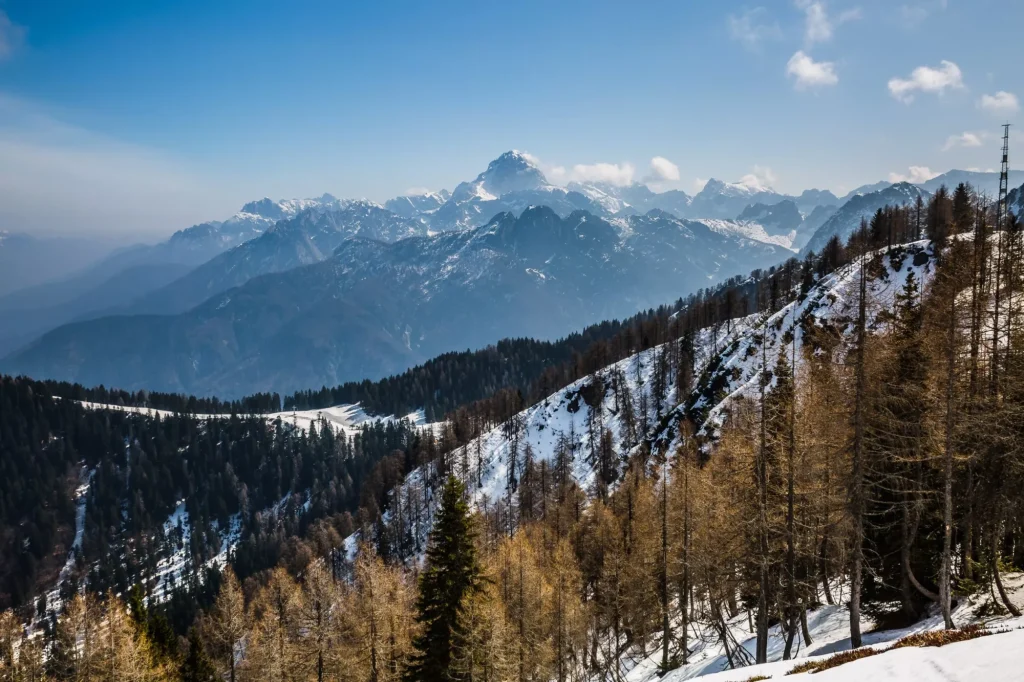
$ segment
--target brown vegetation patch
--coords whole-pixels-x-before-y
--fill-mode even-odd
[[[966,641],[994,633],[977,625],[972,625],[956,630],[938,630],[912,634],[897,641],[890,649],[894,649],[906,647],[938,647],[957,642]]]
[[[786,675],[792,675],[806,672],[815,673],[836,667],[840,665],[881,653],[881,651],[869,648],[859,648],[853,650],[842,652],[825,659],[814,661],[810,661],[799,664],[789,671]]]

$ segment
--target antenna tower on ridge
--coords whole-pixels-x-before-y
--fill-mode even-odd
[[[996,230],[1002,230],[1008,213],[1007,201],[1009,168],[1008,158],[1009,136],[1010,123],[1003,124],[1004,130],[1001,163],[1001,169],[997,210],[997,215]]]

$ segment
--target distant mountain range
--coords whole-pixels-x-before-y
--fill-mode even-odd
[[[12,292],[20,292],[66,275],[66,273],[79,271],[105,256],[118,246],[114,241],[65,236],[41,237],[0,229],[0,300]]]
[[[213,257],[260,235],[278,220],[336,199],[325,194],[321,199],[277,202],[267,199],[247,204],[242,210],[227,220],[202,223],[177,232],[165,241],[152,245],[137,245],[97,254],[99,258],[84,268],[64,268],[63,273],[74,273],[0,296],[0,311],[7,323],[0,328],[0,355],[15,349],[47,330],[64,323],[118,310],[150,292],[172,282]],[[60,254],[50,247],[39,256],[40,260],[57,259]],[[74,242],[70,247],[83,249]],[[0,243],[0,261],[4,250]]]
[[[926,199],[930,196],[929,192],[921,187],[904,182],[895,184],[874,192],[854,196],[830,216],[814,233],[808,242],[802,247],[801,254],[820,251],[833,236],[837,235],[845,242],[859,226],[862,219],[869,219],[879,209],[889,205],[899,206],[915,203],[919,196]]]
[[[363,200],[341,200],[329,194],[309,199],[251,201],[230,219],[193,226],[158,244],[119,249],[72,276],[1,296],[0,369],[93,383],[231,395],[269,388],[284,390],[397,371],[440,351],[488,343],[502,336],[562,334],[584,324],[667,301],[737,273],[777,263],[795,253],[820,249],[833,234],[846,239],[863,218],[885,205],[910,202],[941,184],[971,183],[985,191],[999,175],[955,170],[921,185],[882,183],[862,187],[841,200],[827,190],[808,190],[791,197],[755,183],[729,183],[712,179],[693,197],[680,190],[656,192],[644,184],[571,183],[564,187],[551,184],[529,155],[512,150],[496,158],[474,179],[449,190],[397,197],[381,205]],[[485,311],[462,314],[465,305],[480,305]]]
[[[181,314],[117,316],[62,326],[2,362],[3,371],[136,388],[234,396],[260,390],[284,391],[391,374],[444,351],[477,347],[506,336],[547,338],[562,335],[593,321],[628,315],[740,272],[777,263],[790,252],[780,247],[719,233],[698,222],[682,220],[659,210],[610,222],[583,210],[561,217],[549,207],[533,207],[519,214],[500,213],[483,227],[391,242],[355,236],[342,242],[332,256],[317,263],[254,278]]]

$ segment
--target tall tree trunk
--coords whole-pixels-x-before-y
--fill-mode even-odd
[[[850,500],[852,524],[851,591],[849,609],[852,648],[862,647],[862,635],[860,625],[864,554],[863,550],[865,501],[864,496],[864,450],[866,371],[865,363],[866,327],[866,255],[863,248],[860,260],[856,366],[856,383],[854,421],[854,438],[851,467]],[[862,222],[862,236],[866,229]]]
[[[761,339],[762,351],[762,362],[760,382],[761,415],[760,424],[760,445],[756,465],[756,475],[758,490],[758,506],[759,564],[759,587],[756,644],[756,663],[767,663],[768,625],[769,554],[767,509],[768,505],[768,471],[766,397],[765,393],[767,376],[766,357],[767,334],[765,329]]]
[[[956,288],[949,292],[950,303],[947,336],[946,359],[947,363],[945,433],[943,460],[944,464],[943,471],[944,486],[943,495],[943,548],[939,574],[940,603],[946,629],[955,629],[951,614],[951,591],[952,509],[953,445],[954,413],[954,388],[956,365]]]
[[[822,587],[827,604],[831,605],[835,604],[834,599],[829,586],[828,567],[827,563],[828,559],[827,552],[828,532],[826,527],[820,546],[819,561],[819,568]]]
[[[1001,518],[993,525],[990,560],[992,575],[1001,600],[1006,608],[1014,618],[1022,615],[1020,609],[1017,608],[1009,598],[1002,581],[999,569],[999,555],[1000,551],[999,546],[1000,542],[999,539],[1001,522]]]
[[[668,503],[667,454],[663,463],[662,482],[662,525],[661,590],[662,626],[663,630],[662,643],[662,662],[661,666],[663,672],[669,670],[669,647],[670,637],[669,598],[668,553]]]
[[[793,336],[791,347],[794,392],[790,399],[790,406],[787,463],[787,513],[786,517],[787,547],[786,563],[787,581],[787,600],[786,617],[788,630],[785,650],[783,658],[789,661],[793,641],[796,635],[799,610],[797,602],[796,579],[795,524],[795,452],[796,448],[795,431],[795,414],[796,358],[795,351],[796,337],[795,306],[793,310],[794,320],[792,332]]]

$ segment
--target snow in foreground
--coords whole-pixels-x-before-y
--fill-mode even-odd
[[[703,677],[708,682],[739,682],[763,675],[766,679],[809,680],[816,682],[874,682],[911,680],[915,682],[1010,682],[1024,679],[1024,670],[1021,665],[1021,653],[1024,649],[1024,628],[939,647],[905,647],[854,661],[816,673],[802,673],[791,676],[786,675],[794,665],[792,661],[773,663]],[[674,682],[685,678],[671,674],[663,678],[666,682]]]
[[[992,612],[991,595],[985,593],[961,600],[952,614],[957,627],[980,626],[996,633],[1011,631],[1012,635],[996,634],[940,648],[907,647],[873,656],[814,674],[813,678],[787,675],[799,663],[823,659],[851,649],[848,611],[841,585],[835,591],[837,604],[819,606],[808,611],[808,627],[813,643],[805,647],[799,635],[794,642],[793,660],[783,661],[784,634],[780,626],[771,627],[768,648],[768,664],[739,666],[732,670],[717,634],[694,623],[689,645],[691,649],[690,662],[662,677],[657,669],[662,656],[658,646],[648,646],[649,657],[622,658],[625,682],[680,682],[697,678],[703,682],[742,682],[761,676],[771,679],[855,680],[859,682],[878,680],[913,680],[917,682],[972,680],[1024,680],[1024,667],[1017,665],[1006,667],[1007,655],[994,664],[993,650],[1009,650],[1009,657],[1017,659],[1024,646],[1024,618],[1001,616],[981,618],[976,614]],[[935,610],[927,617],[905,628],[875,631],[869,616],[862,620],[864,646],[883,651],[902,637],[944,629],[942,616]],[[728,622],[731,633],[753,661],[756,641],[746,613],[742,612]],[[1024,607],[1024,573],[1003,573],[1003,578],[1012,602]],[[922,676],[917,673],[924,669],[939,676]],[[1001,672],[997,665],[1004,665],[1005,671]]]

